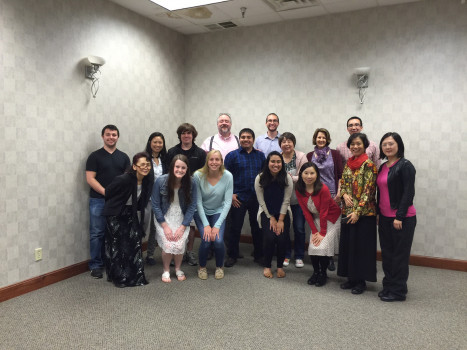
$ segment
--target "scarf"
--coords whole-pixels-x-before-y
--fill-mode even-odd
[[[365,153],[363,153],[363,154],[357,157],[353,156],[348,159],[347,164],[352,171],[354,171],[360,168],[363,163],[368,159],[368,155]]]
[[[323,164],[327,157],[329,149],[329,147],[327,146],[321,149],[319,149],[316,145],[314,149],[314,154],[316,155],[316,159],[317,163],[322,164]]]

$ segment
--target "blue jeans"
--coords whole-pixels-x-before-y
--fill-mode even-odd
[[[97,198],[90,198],[89,204],[90,220],[90,256],[89,267],[91,270],[99,268],[103,268],[104,264],[103,262],[103,258],[105,255],[105,248],[104,241],[106,226],[106,218],[103,216],[101,214],[104,208],[105,199]]]
[[[295,204],[290,206],[292,213],[293,219],[294,241],[294,253],[295,259],[302,259],[302,261],[304,257],[305,241],[305,218],[301,208],[299,204]],[[291,245],[290,234],[286,243],[286,247],[285,258],[291,259]]]
[[[197,212],[195,212],[194,217],[195,222],[198,229],[201,237],[201,241],[198,254],[199,262],[199,267],[205,267],[207,263],[207,256],[210,248],[213,243],[214,246],[216,262],[216,267],[222,267],[224,262],[225,249],[224,246],[224,234],[226,222],[224,221],[219,229],[219,237],[213,242],[204,240],[203,236],[204,234],[204,226],[202,221]],[[220,215],[220,214],[209,215],[205,215],[208,221],[210,226],[213,227],[217,221]]]

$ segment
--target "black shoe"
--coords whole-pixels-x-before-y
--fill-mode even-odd
[[[386,302],[401,301],[405,301],[406,299],[406,297],[404,296],[399,296],[394,294],[390,292],[387,293],[387,294],[380,297],[380,300]]]
[[[238,260],[230,257],[225,261],[224,266],[227,267],[233,267],[236,263],[237,261]]]
[[[310,285],[315,285],[318,279],[318,273],[314,272],[312,276],[308,279],[307,283]]]
[[[123,283],[114,283],[115,287],[120,288],[124,288],[127,286]]]
[[[331,271],[335,271],[336,268],[335,265],[333,257],[330,257],[329,261],[328,270]]]
[[[317,280],[315,284],[315,286],[320,287],[325,285],[327,280],[327,275],[323,273],[320,273],[317,278]]]
[[[345,282],[341,284],[340,283],[340,288],[343,289],[352,289],[356,284],[356,283],[349,281],[347,281]]]
[[[378,294],[378,298],[379,296],[380,298],[387,295],[389,292],[386,290],[385,289],[381,290]]]
[[[361,283],[356,284],[351,290],[351,293],[355,295],[358,295],[363,293],[366,289],[366,285]]]
[[[156,260],[151,256],[147,257],[146,258],[146,263],[151,266],[152,266],[156,265]]]
[[[96,279],[100,279],[103,278],[103,269],[99,268],[95,269],[92,269],[91,272],[91,276]]]

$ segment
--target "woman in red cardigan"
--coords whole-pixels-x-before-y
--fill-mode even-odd
[[[326,270],[329,263],[329,257],[334,256],[335,242],[338,237],[340,229],[340,209],[332,198],[329,190],[327,186],[321,182],[319,169],[315,163],[311,162],[307,162],[301,167],[298,180],[296,186],[296,195],[300,206],[311,229],[311,234],[308,252],[310,256],[314,270],[313,274],[308,280],[308,285],[315,285],[319,287],[326,284],[327,276]]]

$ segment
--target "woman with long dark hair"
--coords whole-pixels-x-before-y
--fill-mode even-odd
[[[144,152],[136,154],[133,158],[132,167],[124,174],[116,177],[106,189],[105,194],[105,205],[102,215],[107,216],[106,245],[106,267],[107,279],[112,282],[118,287],[144,285],[148,283],[145,277],[141,246],[142,239],[144,235],[144,212],[152,192],[153,182],[148,176],[152,166],[150,156]]]
[[[201,237],[201,243],[199,249],[199,264],[198,277],[203,280],[208,279],[208,274],[206,266],[208,253],[211,246],[214,246],[216,263],[215,278],[221,280],[224,276],[224,232],[226,224],[225,220],[231,207],[233,191],[233,177],[231,173],[224,168],[222,156],[221,152],[217,150],[211,150],[206,157],[206,163],[203,168],[195,172],[194,177],[197,188],[197,212],[193,215]]]
[[[326,284],[327,278],[327,270],[329,263],[329,257],[333,256],[335,252],[336,240],[338,239],[340,228],[340,209],[337,205],[332,197],[329,189],[326,185],[322,183],[318,166],[312,162],[307,162],[301,167],[298,180],[296,184],[296,194],[298,202],[311,229],[310,241],[308,250],[314,270],[313,274],[308,280],[308,284],[320,287]]]
[[[277,252],[277,277],[281,278],[285,277],[285,273],[283,269],[283,263],[285,258],[286,240],[289,235],[290,223],[289,207],[290,199],[293,189],[293,181],[290,175],[286,172],[284,161],[281,154],[276,151],[272,151],[268,156],[261,172],[255,179],[255,189],[259,205],[258,218],[258,222],[263,232],[263,250],[264,256],[263,267],[264,265],[263,275],[268,278],[272,278],[271,264],[274,253]]]
[[[165,158],[167,153],[164,135],[159,132],[153,132],[149,137],[145,149],[148,154],[151,155],[152,167],[149,177],[154,179],[154,183],[160,175],[168,173],[165,164]],[[150,265],[155,265],[154,253],[156,245],[154,215],[150,203],[148,203],[147,211],[146,212],[149,217],[148,220],[149,231],[147,248],[146,263]]]
[[[345,217],[341,229],[337,275],[347,277],[348,280],[339,286],[343,289],[351,289],[352,294],[362,294],[366,289],[366,281],[376,282],[376,197],[376,184],[377,170],[375,165],[368,157],[365,151],[370,142],[364,133],[355,133],[349,137],[347,145],[353,156],[349,158],[344,168],[341,183],[341,196],[343,200],[343,207],[342,212]]]
[[[196,209],[196,187],[189,174],[189,170],[188,159],[183,155],[179,154],[174,156],[169,167],[169,173],[161,176],[155,182],[151,199],[154,213],[157,221],[156,226],[156,235],[157,241],[162,250],[162,259],[164,271],[162,275],[162,281],[166,283],[171,282],[170,275],[170,263],[173,258],[175,265],[175,273],[178,280],[182,281],[186,279],[184,272],[180,269],[190,228],[190,223]]]
[[[416,171],[411,162],[404,157],[404,144],[399,134],[394,132],[384,134],[380,142],[380,158],[388,160],[380,168],[377,180],[378,192],[378,205],[379,215],[378,228],[382,257],[382,265],[384,273],[383,284],[383,289],[378,295],[383,302],[405,301],[408,290],[407,283],[409,272],[409,259],[416,223],[416,210],[413,204],[413,200],[415,193],[415,177]]]

